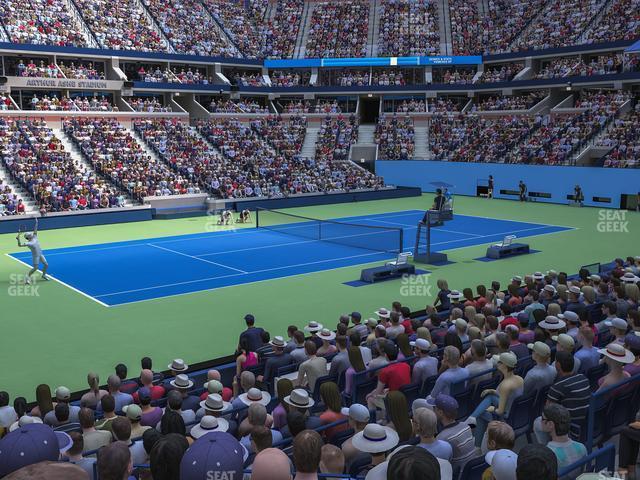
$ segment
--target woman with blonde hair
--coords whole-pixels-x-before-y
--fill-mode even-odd
[[[80,402],[81,407],[85,407],[95,409],[97,405],[104,396],[109,393],[105,390],[100,390],[99,385],[99,378],[98,374],[92,372],[87,375],[87,382],[89,386],[89,391],[81,397]]]
[[[463,313],[464,318],[467,322],[468,323],[472,323],[473,320],[477,312],[475,306],[469,306],[471,305],[464,307],[464,315]]]
[[[476,313],[470,322],[471,326],[475,326],[484,334],[485,331],[486,317],[484,314],[480,313]]]
[[[625,294],[628,300],[632,303],[632,307],[637,308],[640,303],[640,289],[637,284],[628,283],[624,285],[625,290]]]
[[[568,300],[568,286],[565,284],[559,284],[556,289],[559,304],[566,304]]]
[[[403,360],[410,357],[414,355],[413,351],[410,345],[409,336],[405,333],[399,334],[396,338],[396,344],[399,350],[398,360]]]

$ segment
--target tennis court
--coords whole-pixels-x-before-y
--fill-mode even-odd
[[[261,212],[258,219],[259,227],[76,247],[45,250],[52,278],[105,306],[114,306],[154,299],[263,281],[388,260],[401,250],[413,250],[417,223],[424,213],[418,209],[395,212],[342,218],[328,221],[311,219],[276,211]],[[570,230],[570,227],[505,220],[455,214],[453,221],[432,230],[432,246],[434,250],[448,250],[500,241],[506,235],[529,237]],[[12,258],[26,264],[31,262],[30,252],[11,253]]]

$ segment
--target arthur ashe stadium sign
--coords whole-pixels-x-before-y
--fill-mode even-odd
[[[8,85],[13,88],[20,87],[56,89],[102,90],[120,90],[123,85],[123,81],[93,80],[86,80],[59,78],[60,79],[45,78],[13,77],[9,77]]]

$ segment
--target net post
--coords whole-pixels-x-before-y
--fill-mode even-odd
[[[400,235],[399,236],[399,248],[398,252],[399,254],[403,252],[404,240],[404,229],[400,228],[399,231]]]
[[[258,207],[256,207],[255,218],[256,216],[256,228],[259,228],[259,214],[260,208]]]

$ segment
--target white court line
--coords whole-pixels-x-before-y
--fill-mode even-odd
[[[47,276],[62,285],[101,305],[108,308],[111,306],[107,304],[90,295],[62,281],[48,273]],[[32,266],[19,259],[14,257],[7,253],[5,255],[14,260],[20,263],[30,269],[32,268]]]
[[[249,274],[263,273],[285,269],[331,262],[375,255],[383,255],[383,252],[373,252],[369,253],[336,258],[327,259],[316,261],[270,268],[241,273],[231,274],[201,279],[149,287],[105,294],[98,295],[97,297],[104,297],[138,292],[152,290],[169,287],[215,280],[239,276],[246,274],[251,275]],[[307,274],[303,273],[301,274],[294,274],[293,276]],[[280,279],[285,277],[276,277]],[[196,293],[194,292],[185,292],[188,293]]]
[[[151,243],[147,243],[146,245],[162,250],[179,255],[183,256],[203,262],[221,267],[238,272],[244,274],[248,273],[247,271],[239,269],[222,264],[204,259],[194,256],[183,253],[178,251],[155,245]]]
[[[410,229],[417,229],[417,226],[397,223],[392,222],[388,222],[381,220],[370,219],[369,221],[380,223],[383,223],[400,227],[400,226],[407,230]],[[437,227],[437,231],[458,234],[465,235],[473,237],[478,237],[479,239],[482,235],[464,232],[445,229]]]
[[[206,289],[160,296],[154,298],[142,299],[129,302],[124,302],[112,305],[111,307],[116,307],[145,302],[187,295],[213,291],[243,285],[248,285],[282,279],[308,275],[318,273],[317,270],[313,272],[310,272],[286,275],[279,277],[253,281],[240,284],[234,284]],[[564,233],[555,231],[526,236],[527,238],[562,233]],[[364,264],[357,264],[355,265],[350,265],[328,269],[321,271],[325,272],[348,268]],[[478,245],[467,246],[469,245],[447,249],[445,251],[451,251],[474,247]],[[224,278],[222,277],[214,277],[210,279],[204,279],[196,281],[195,282],[213,280],[213,279]],[[568,229],[564,231],[578,230],[578,228],[572,227],[561,227]],[[189,282],[182,282],[175,285],[179,285],[183,283],[194,283],[194,280]],[[458,241],[466,240],[468,239],[461,239]],[[501,235],[500,233],[492,235]],[[450,243],[448,242],[439,242],[442,243]],[[236,275],[228,275],[232,277]]]

